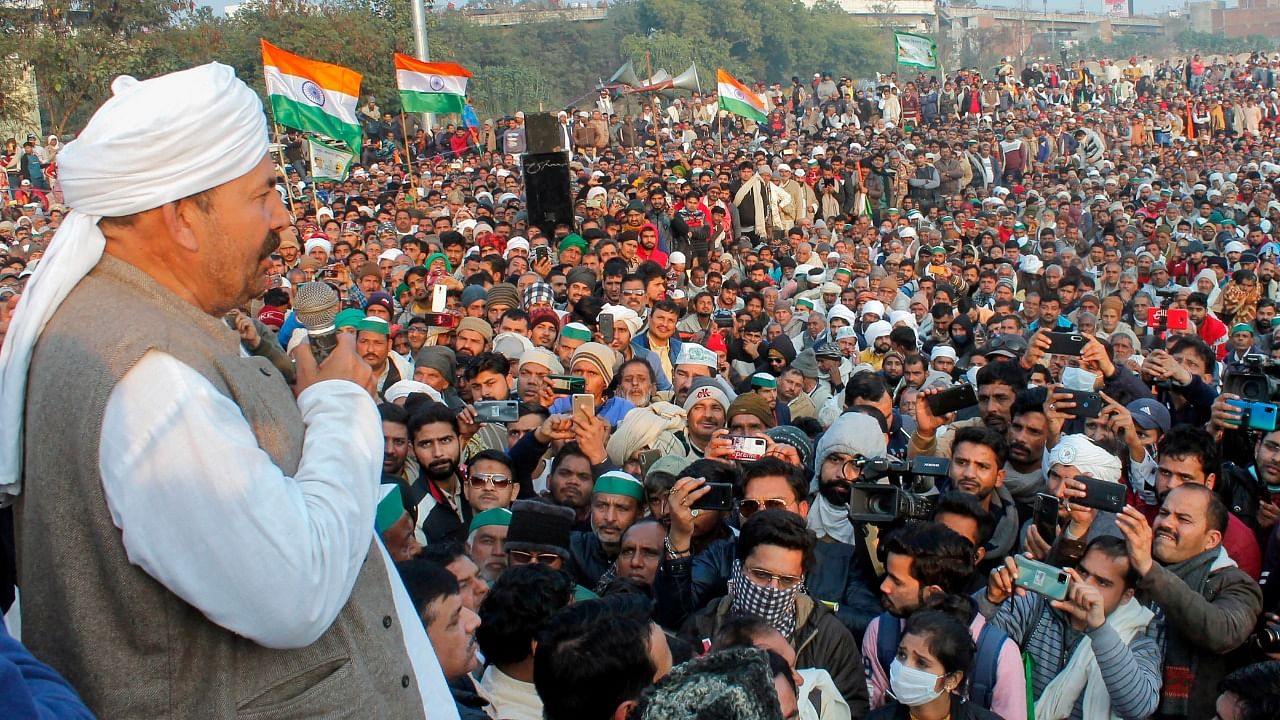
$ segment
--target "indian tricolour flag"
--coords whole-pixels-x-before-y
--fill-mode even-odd
[[[266,87],[275,121],[283,125],[345,141],[351,150],[358,152],[362,144],[362,129],[356,114],[362,76],[351,69],[302,57],[280,49],[261,40]]]
[[[719,107],[729,112],[761,123],[766,119],[765,106],[763,99],[753,92],[723,69],[717,69],[717,76]]]
[[[426,62],[397,52],[394,57],[397,83],[399,88],[402,108],[405,112],[447,113],[452,112],[461,113],[465,105],[466,86],[471,73],[458,64],[445,62]]]

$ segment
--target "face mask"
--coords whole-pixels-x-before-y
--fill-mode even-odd
[[[1067,388],[1073,390],[1091,392],[1094,388],[1098,376],[1093,373],[1084,370],[1080,368],[1070,366],[1063,369],[1062,374],[1062,384]]]
[[[931,702],[942,694],[938,687],[941,676],[906,666],[900,660],[896,659],[892,663],[890,669],[890,687],[893,695],[900,703],[909,707],[917,707]]]
[[[733,597],[733,610],[757,616],[763,619],[788,639],[794,631],[796,624],[796,598],[805,586],[803,582],[789,589],[774,587],[761,587],[747,578],[741,561],[735,561],[728,585]]]

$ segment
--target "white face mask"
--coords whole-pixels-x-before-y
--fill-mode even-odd
[[[1062,384],[1067,388],[1073,390],[1090,392],[1094,389],[1098,376],[1093,373],[1084,370],[1080,368],[1067,366],[1062,370]]]
[[[916,707],[927,704],[941,695],[942,691],[939,687],[942,676],[906,666],[900,660],[896,659],[892,662],[890,669],[890,686],[892,694],[900,703],[909,707]]]

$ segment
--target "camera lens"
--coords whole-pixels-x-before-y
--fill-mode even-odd
[[[1254,637],[1254,642],[1256,646],[1262,653],[1269,654],[1280,653],[1280,624],[1269,624],[1256,633]]]

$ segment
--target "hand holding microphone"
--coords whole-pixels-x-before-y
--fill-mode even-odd
[[[338,332],[334,325],[338,307],[337,292],[325,283],[314,282],[301,284],[295,296],[295,314],[308,332],[308,343],[300,344],[293,351],[297,372],[294,391],[297,396],[313,384],[327,380],[347,380],[365,388],[376,399],[375,379],[370,368],[357,352],[354,334]]]

